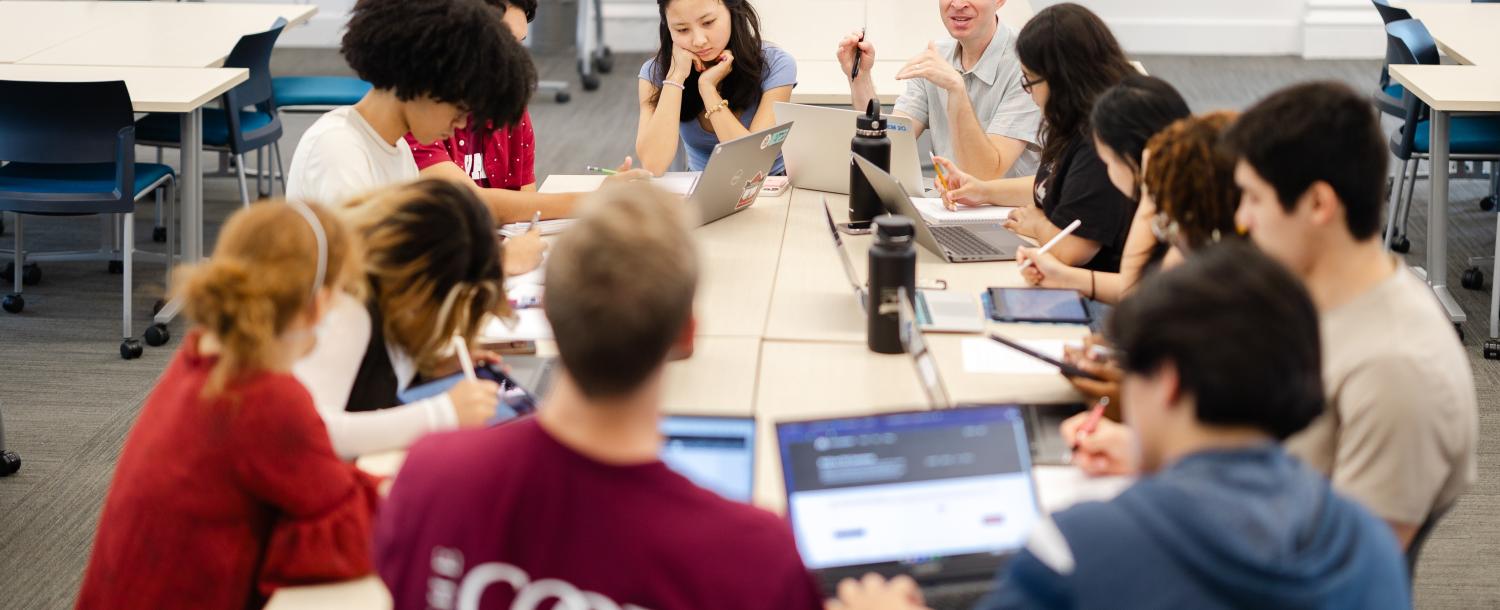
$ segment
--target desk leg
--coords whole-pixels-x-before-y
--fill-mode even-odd
[[[1466,316],[1450,293],[1447,286],[1447,238],[1449,174],[1449,113],[1433,110],[1431,122],[1431,167],[1430,174],[1431,196],[1429,205],[1427,237],[1428,241],[1427,266],[1427,280],[1445,309],[1451,321],[1457,323],[1466,321]]]
[[[179,179],[182,208],[181,212],[182,262],[191,264],[201,260],[203,245],[203,199],[200,157],[202,145],[201,122],[201,108],[180,115],[181,148],[180,173]]]

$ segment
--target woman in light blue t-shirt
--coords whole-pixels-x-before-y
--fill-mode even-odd
[[[659,52],[642,66],[639,76],[640,118],[635,150],[642,167],[658,175],[666,171],[677,153],[679,136],[687,151],[689,169],[702,171],[715,145],[775,126],[774,103],[788,101],[796,81],[796,62],[786,51],[761,41],[759,18],[747,0],[657,0],[661,17]],[[777,176],[785,173],[782,159],[778,157],[771,172]]]

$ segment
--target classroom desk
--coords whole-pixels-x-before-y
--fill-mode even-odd
[[[1440,51],[1462,64],[1489,66],[1500,65],[1500,45],[1496,45],[1495,36],[1500,24],[1500,4],[1482,3],[1427,3],[1405,2],[1398,6],[1407,10],[1427,28],[1436,41]]]

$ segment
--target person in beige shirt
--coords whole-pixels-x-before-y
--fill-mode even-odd
[[[1289,451],[1331,478],[1334,486],[1386,521],[1403,545],[1409,545],[1424,523],[1448,510],[1477,477],[1477,400],[1469,361],[1444,311],[1427,285],[1384,249],[1380,235],[1387,150],[1368,99],[1340,84],[1307,82],[1278,91],[1245,112],[1224,138],[1239,158],[1234,179],[1243,192],[1235,221],[1260,248],[1301,277],[1319,310],[1324,385],[1327,398],[1325,412],[1306,429],[1285,441]],[[1084,439],[1074,460],[1093,474],[1134,471],[1133,441],[1123,426],[1106,424]],[[1064,435],[1077,428],[1077,420],[1064,423]]]

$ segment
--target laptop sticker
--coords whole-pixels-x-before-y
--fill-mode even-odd
[[[746,182],[740,199],[734,208],[736,211],[753,204],[759,194],[762,184],[766,178],[765,172],[757,172],[750,180]]]

